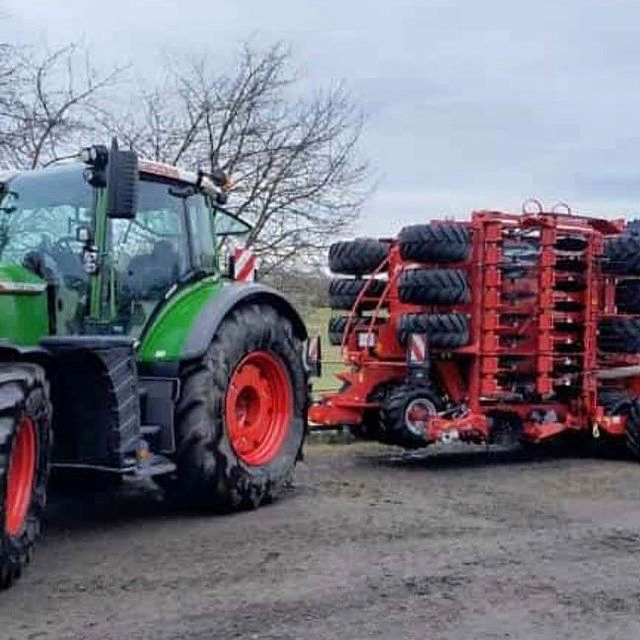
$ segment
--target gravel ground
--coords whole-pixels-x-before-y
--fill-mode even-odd
[[[306,462],[299,466],[295,491],[276,504],[254,512],[217,517],[178,513],[164,506],[149,487],[129,485],[120,493],[54,498],[50,510],[48,530],[31,567],[13,589],[0,595],[0,639],[203,640],[234,638],[315,639],[538,639],[623,640],[640,638],[640,465],[628,460],[566,459],[525,460],[518,451],[489,453],[473,447],[457,452],[437,448],[418,455],[406,455],[374,445],[314,445],[308,447]]]

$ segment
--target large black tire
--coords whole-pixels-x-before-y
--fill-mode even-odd
[[[633,396],[629,391],[613,389],[605,389],[598,392],[598,400],[605,410],[605,415],[609,416],[622,415],[626,413],[633,398]]]
[[[430,408],[430,414],[433,415],[442,408],[442,401],[433,390],[427,387],[421,387],[408,384],[402,384],[388,388],[386,392],[380,411],[381,430],[384,434],[385,442],[398,445],[408,449],[413,449],[425,446],[429,443],[417,427],[410,428],[407,418],[407,414],[413,403],[422,403]]]
[[[640,280],[626,279],[621,281],[616,285],[615,300],[618,312],[633,314],[640,313]]]
[[[640,236],[623,234],[605,240],[604,253],[603,269],[610,273],[626,275],[640,275]]]
[[[471,233],[469,228],[458,224],[440,223],[433,223],[425,225],[413,225],[402,228],[398,236],[401,256],[405,260],[411,260],[424,263],[443,262],[457,262],[466,260],[471,244]]]
[[[330,317],[328,325],[328,332],[329,342],[331,345],[338,346],[342,344],[344,332],[348,322],[348,316],[344,315]]]
[[[364,297],[373,299],[363,300],[359,306],[359,310],[369,310],[375,308],[377,302],[375,298],[379,298],[383,293],[386,282],[375,279],[334,279],[330,282],[329,291],[329,304],[332,309],[341,310],[352,310],[360,293],[365,286],[367,287]]]
[[[264,304],[251,304],[236,309],[223,321],[206,354],[201,360],[184,368],[181,377],[181,395],[176,408],[177,463],[177,489],[182,500],[191,505],[209,507],[224,511],[253,508],[279,497],[291,481],[295,464],[300,454],[305,433],[305,413],[307,406],[307,378],[303,364],[301,340],[295,335],[290,321],[271,306]],[[291,393],[291,412],[285,438],[274,458],[257,465],[249,464],[232,447],[225,406],[232,376],[239,366],[249,355],[264,352],[283,366],[289,381]]]
[[[400,316],[397,327],[398,337],[401,343],[406,344],[409,334],[414,333],[426,334],[429,346],[443,348],[455,348],[467,345],[470,338],[468,316],[461,314],[451,313],[449,314],[405,314]]]
[[[349,317],[348,315],[338,315],[330,317],[328,325],[328,331],[329,341],[331,345],[338,346],[342,344],[345,329],[346,329]],[[366,330],[369,326],[372,318],[364,317],[357,317],[353,319],[352,327],[360,327]],[[381,318],[376,318],[375,324],[378,325],[385,321]]]
[[[329,267],[332,272],[339,274],[359,276],[369,274],[376,270],[389,253],[389,244],[381,242],[375,239],[365,238],[358,238],[352,241],[337,242],[331,245],[329,251]]]
[[[610,416],[619,415],[626,416],[627,422],[625,434],[627,449],[631,452],[634,457],[640,459],[640,399],[629,391],[619,390],[604,390],[599,392],[599,401],[605,409],[605,413]]]
[[[613,353],[624,353],[631,354],[640,353],[640,317],[634,317],[632,318],[612,318],[601,320],[598,327],[598,347],[603,351]]]
[[[626,444],[628,449],[635,458],[640,459],[640,398],[634,397],[629,401],[626,413],[627,417],[626,436]]]
[[[0,364],[0,588],[6,588],[21,575],[23,568],[31,559],[34,545],[41,531],[41,523],[46,504],[51,438],[51,423],[52,413],[48,383],[43,369],[37,365],[24,363]],[[17,502],[9,498],[9,469],[12,464],[16,465],[11,480],[12,487],[21,486],[25,490],[24,517],[15,518]],[[33,469],[33,473],[15,473],[20,468],[19,459],[23,460],[24,469]],[[23,453],[31,448],[33,465],[24,462],[30,457]]]
[[[355,425],[350,425],[349,429],[354,438],[360,440],[387,442],[386,436],[381,427],[381,407],[369,408],[364,411],[361,422]],[[381,403],[383,400],[390,385],[385,382],[371,391],[367,398],[367,402],[374,403]]]
[[[413,304],[439,304],[450,305],[467,303],[470,299],[470,290],[466,275],[463,271],[448,269],[414,269],[403,271],[398,280],[398,295],[401,302]]]

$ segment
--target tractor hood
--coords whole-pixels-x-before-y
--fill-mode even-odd
[[[0,266],[0,340],[26,346],[37,345],[40,339],[48,333],[48,315],[47,306],[46,283],[27,269],[19,265],[8,264]]]

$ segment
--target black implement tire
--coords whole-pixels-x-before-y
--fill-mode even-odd
[[[439,262],[459,262],[467,258],[471,244],[471,233],[469,228],[458,224],[440,223],[433,223],[425,225],[413,225],[402,228],[399,234],[399,240],[400,252],[403,259],[426,263]]]
[[[601,320],[598,326],[598,347],[603,351],[613,353],[624,353],[631,354],[640,353],[640,317],[634,317],[632,318],[612,318]]]
[[[364,412],[360,423],[349,427],[351,433],[355,439],[371,441],[386,442],[385,432],[382,430],[381,415],[381,406],[368,408]],[[381,403],[391,385],[388,383],[383,383],[373,389],[367,396],[367,402],[374,403]]]
[[[609,416],[621,415],[626,416],[627,422],[625,434],[627,449],[631,452],[634,457],[640,459],[640,399],[629,391],[621,390],[604,390],[599,392],[599,402],[605,409],[605,414]]]
[[[0,588],[6,588],[19,577],[25,564],[30,560],[35,542],[39,535],[45,506],[51,442],[51,421],[52,413],[48,383],[43,369],[37,365],[24,363],[0,364]],[[19,497],[21,487],[23,491],[24,503]],[[9,472],[10,465],[13,469],[10,479]]]
[[[330,317],[328,325],[329,343],[335,346],[339,346],[342,344],[344,332],[348,323],[349,315],[337,315]],[[353,320],[351,327],[360,327],[367,330],[371,322],[371,317],[356,316]],[[375,325],[383,324],[384,319],[382,318],[376,318]]]
[[[399,341],[404,345],[407,341],[409,334],[414,333],[426,334],[430,346],[442,348],[455,348],[467,345],[470,338],[468,316],[461,314],[451,313],[449,314],[405,314],[399,317],[397,329]]]
[[[633,398],[631,392],[623,390],[606,389],[598,391],[598,400],[605,410],[605,415],[609,416],[622,415],[626,413]]]
[[[433,415],[442,409],[442,401],[435,392],[427,387],[420,387],[408,384],[401,384],[388,389],[383,400],[380,413],[381,427],[385,442],[398,445],[408,449],[422,448],[428,444],[419,427],[410,428],[408,424],[408,415],[413,405],[429,407],[428,414]]]
[[[376,270],[389,253],[389,245],[375,239],[365,238],[358,238],[352,241],[337,242],[331,245],[329,251],[329,267],[332,272],[339,274],[360,276],[369,274]]]
[[[400,276],[398,282],[398,294],[401,302],[413,304],[463,304],[470,301],[470,291],[466,275],[463,271],[447,269],[414,269],[405,271]]]
[[[627,279],[619,281],[616,287],[615,300],[617,308],[620,313],[627,313],[631,314],[640,313],[640,280]]]
[[[626,436],[626,444],[628,449],[636,458],[640,459],[640,398],[634,397],[628,402],[628,408],[626,412],[627,417]]]
[[[181,377],[181,395],[176,408],[177,463],[177,488],[180,496],[187,504],[213,508],[224,511],[254,508],[279,496],[289,484],[303,443],[307,400],[307,377],[303,366],[301,341],[294,333],[291,322],[271,306],[264,304],[251,304],[235,309],[221,324],[205,356],[197,362],[184,367]],[[230,383],[236,374],[247,369],[248,358],[258,358],[265,353],[268,360],[276,363],[288,390],[288,422],[281,428],[282,436],[277,447],[273,446],[273,455],[262,462],[247,460],[246,454],[238,453],[232,442],[231,422],[234,408],[229,406],[232,396],[239,402],[247,387]],[[278,411],[273,406],[276,394],[269,385],[268,372],[260,371],[260,365],[250,360],[257,381],[249,390],[243,416],[237,420],[245,421],[242,428],[247,427],[248,417],[253,410],[250,406],[249,399],[258,403],[257,416],[264,418]],[[272,433],[264,436],[262,445],[276,436]],[[262,402],[269,404],[271,408],[263,411]]]
[[[348,322],[348,316],[344,315],[330,317],[328,325],[328,335],[330,344],[336,346],[340,346],[342,343],[344,331]]]
[[[640,236],[625,234],[606,239],[604,247],[604,256],[603,269],[607,272],[616,274],[633,275],[640,275]]]
[[[386,284],[384,281],[373,279],[334,279],[330,282],[329,289],[329,304],[332,309],[341,310],[352,310],[360,293],[365,286],[368,287],[363,297],[370,298],[379,298],[383,292]],[[359,310],[375,309],[377,302],[373,300],[364,300],[359,306]]]

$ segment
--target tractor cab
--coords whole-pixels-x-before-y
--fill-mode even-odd
[[[93,170],[84,163],[76,162],[6,176],[0,186],[0,272],[27,283],[35,274],[48,288],[47,333],[51,335],[75,335],[103,333],[138,337],[160,302],[183,284],[202,278],[220,278],[224,244],[230,236],[244,236],[251,230],[251,226],[220,206],[226,193],[208,178],[187,173],[160,163],[140,161],[138,165],[135,215],[130,217],[108,216],[104,204],[104,187],[93,176]]]

